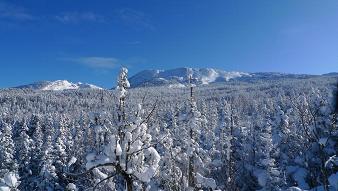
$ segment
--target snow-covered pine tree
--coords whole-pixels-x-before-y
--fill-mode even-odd
[[[83,118],[85,117],[83,116],[82,115],[80,121],[75,121],[73,127],[73,153],[78,162],[85,162],[85,126],[86,126]]]
[[[58,175],[59,183],[63,185],[63,187],[68,184],[68,180],[67,182],[66,177],[65,171],[67,170],[68,157],[68,153],[66,151],[66,146],[64,143],[64,139],[60,134],[52,146],[53,152],[52,150],[54,160],[53,163],[56,169],[57,175]]]
[[[222,143],[222,152],[223,160],[222,160],[225,167],[226,180],[224,182],[226,190],[235,190],[235,177],[236,165],[235,167],[234,151],[233,153],[234,147],[234,129],[235,127],[233,109],[233,104],[226,101],[225,101],[223,105],[223,112],[222,127],[222,131],[221,136],[222,140],[221,145]]]
[[[162,156],[162,159],[160,164],[161,168],[161,173],[159,174],[160,184],[162,189],[166,190],[170,190],[177,191],[182,190],[181,180],[182,178],[182,170],[178,167],[180,166],[178,163],[177,158],[180,157],[179,154],[174,146],[172,134],[171,135],[170,130],[173,131],[173,129],[167,129],[166,133],[167,137],[163,142],[164,151],[163,149],[164,156]]]
[[[41,168],[38,186],[40,190],[44,190],[51,191],[56,190],[61,188],[59,185],[58,181],[58,177],[56,173],[56,169],[54,165],[54,159],[55,157],[53,152],[53,148],[52,137],[49,135],[45,135],[45,141],[42,147],[42,150],[43,154],[41,160]]]
[[[12,126],[11,126],[5,122],[0,119],[0,173],[0,188],[6,190],[10,190],[17,191],[18,185],[19,187],[20,182],[17,181],[19,177],[18,174],[18,166],[16,162],[15,155],[15,146],[12,137],[13,133],[12,132]]]
[[[308,156],[312,156],[312,159],[310,163],[310,172],[316,179],[318,185],[322,185],[325,190],[329,190],[329,183],[328,178],[331,173],[330,170],[325,167],[326,162],[332,155],[336,154],[337,148],[335,147],[337,140],[337,131],[333,124],[334,110],[332,101],[332,97],[328,97],[330,98],[325,100],[319,90],[313,89],[309,99],[308,110],[310,114],[311,122],[310,129],[314,139],[313,140],[312,146],[308,152]]]
[[[204,176],[200,175],[204,173],[199,171],[200,169],[204,168],[204,162],[202,158],[205,157],[204,160],[210,159],[206,152],[200,147],[199,142],[200,142],[199,138],[201,137],[202,123],[207,123],[206,118],[198,110],[194,95],[194,84],[192,84],[193,77],[192,75],[192,71],[188,69],[188,74],[190,93],[189,108],[188,112],[186,116],[186,121],[184,129],[185,133],[184,138],[185,142],[183,146],[186,146],[185,150],[188,157],[188,167],[186,177],[187,175],[188,188],[184,189],[193,190],[199,188],[210,188],[215,189],[216,185],[215,180],[203,177]],[[210,141],[209,139],[205,141]]]
[[[69,157],[70,157],[69,161],[67,162],[67,166],[65,175],[70,183],[66,186],[72,191],[76,191],[76,189],[70,189],[73,188],[77,188],[76,184],[77,185],[81,185],[83,187],[88,187],[93,183],[87,180],[91,178],[89,174],[84,174],[80,177],[77,177],[71,176],[67,173],[72,173],[74,174],[85,171],[86,155],[86,150],[88,145],[85,144],[85,140],[86,140],[94,137],[86,137],[86,133],[89,128],[89,127],[86,116],[82,113],[81,114],[80,119],[73,122],[72,128],[73,140],[72,139],[73,146],[70,152],[71,153]]]
[[[127,78],[127,74],[128,70],[126,68],[122,68],[119,76],[117,89],[119,92],[118,129],[118,134],[109,134],[107,142],[102,153],[99,153],[95,151],[87,155],[87,162],[86,166],[89,171],[93,170],[94,173],[101,176],[101,180],[95,185],[94,189],[98,187],[101,183],[108,182],[111,178],[115,179],[115,184],[109,184],[112,186],[126,185],[126,190],[132,191],[134,186],[137,187],[144,183],[149,183],[151,178],[157,173],[160,157],[159,155],[151,143],[151,136],[147,132],[147,123],[151,114],[152,114],[153,110],[144,119],[145,112],[140,104],[138,107],[136,117],[127,118],[125,109],[126,103],[127,89],[130,85]],[[122,180],[124,182],[118,182],[118,180]],[[128,119],[132,121],[127,121]]]
[[[15,147],[14,142],[12,136],[12,126],[8,124],[0,119],[0,169],[0,177],[2,177],[7,173],[12,173],[17,174],[18,172],[18,166],[16,162],[15,155]]]
[[[68,161],[68,153],[70,153],[66,151],[67,147],[66,146],[66,142],[68,141],[69,131],[68,125],[68,121],[65,116],[61,116],[61,117],[57,126],[58,127],[58,131],[56,136],[56,140],[53,144],[55,157],[55,165],[59,172],[64,172]]]
[[[297,180],[298,186],[304,189],[313,188],[319,186],[323,186],[324,190],[328,190],[328,175],[329,173],[325,167],[326,160],[333,155],[334,145],[335,140],[330,137],[335,134],[332,123],[332,118],[333,108],[330,108],[329,100],[322,99],[322,96],[319,90],[312,89],[311,95],[306,95],[303,93],[298,96],[296,96],[292,103],[295,111],[295,117],[297,125],[301,127],[300,136],[302,142],[298,143],[303,146],[296,157],[295,161],[297,164],[298,169],[302,170],[304,174],[301,181]],[[298,177],[292,176],[295,180]]]
[[[42,147],[44,141],[43,140],[43,136],[41,122],[41,118],[37,115],[32,115],[29,121],[28,127],[29,129],[28,133],[32,141],[33,146],[31,147],[32,151],[30,155],[31,160],[30,167],[32,174],[30,178],[29,177],[31,184],[29,185],[31,190],[37,189],[38,183],[37,179],[38,179],[41,169],[40,165],[43,154]]]
[[[15,140],[16,152],[16,156],[18,163],[18,173],[20,177],[21,182],[20,185],[20,189],[25,190],[29,190],[30,179],[28,178],[32,175],[31,164],[31,154],[33,147],[33,143],[32,139],[28,136],[28,127],[26,123],[26,119],[16,123],[17,129],[17,134],[18,134]]]
[[[264,104],[263,111],[263,115],[261,120],[256,128],[257,143],[258,142],[256,150],[256,156],[258,160],[256,164],[256,168],[254,172],[258,180],[259,185],[262,187],[261,191],[277,191],[281,190],[280,187],[280,173],[277,167],[276,169],[275,159],[271,156],[272,152],[274,145],[273,146],[272,135],[271,122],[269,117],[270,115],[270,111],[268,107]]]
[[[276,166],[280,171],[281,185],[280,185],[283,190],[287,187],[287,178],[286,174],[287,169],[286,168],[289,161],[292,156],[293,156],[290,151],[292,150],[288,144],[289,141],[291,141],[292,133],[289,122],[290,120],[287,111],[288,110],[284,111],[282,110],[281,106],[277,105],[274,111],[275,115],[272,121],[271,120],[272,130],[272,138],[274,146],[273,150],[272,151],[271,156],[275,158],[276,162]]]

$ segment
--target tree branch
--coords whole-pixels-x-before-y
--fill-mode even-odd
[[[127,154],[127,156],[130,156],[138,153],[144,150],[154,146],[158,144],[164,140],[167,136],[168,135],[165,136],[160,140],[155,143],[151,144],[148,146],[140,149],[131,153]]]
[[[93,167],[89,169],[82,173],[74,174],[76,173],[66,173],[66,175],[73,176],[80,176],[85,175],[89,173],[96,168],[107,166],[112,166],[116,167],[117,165],[117,163],[106,163],[104,164],[100,164]]]
[[[105,178],[100,181],[93,187],[93,191],[95,191],[98,186],[103,182],[107,180],[108,180],[116,175],[117,174],[113,174]]]

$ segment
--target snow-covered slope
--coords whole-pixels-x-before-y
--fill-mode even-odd
[[[48,91],[46,90],[54,91],[67,90],[86,89],[103,89],[99,87],[91,84],[90,84],[78,82],[79,83],[73,83],[66,80],[59,80],[55,81],[46,81],[38,82],[31,84],[16,87],[14,88],[24,89],[43,90]]]
[[[194,84],[199,85],[205,84],[209,84],[217,82],[240,81],[251,82],[271,80],[296,79],[301,79],[315,77],[318,75],[298,74],[293,74],[273,72],[260,72],[256,73],[236,72],[230,72],[217,69],[207,68],[176,68],[178,69],[164,70],[145,70],[138,73],[130,78],[129,80],[132,87],[159,86],[165,85],[171,88],[177,88],[184,87],[188,83],[188,79],[187,74],[191,71],[193,76]],[[335,73],[325,75],[336,75]]]
[[[221,70],[209,68],[176,68],[178,69],[166,70],[145,70],[140,72],[133,76],[129,80],[132,87],[148,86],[165,85],[173,85],[177,84],[177,86],[181,86],[188,82],[187,74],[190,70],[194,80],[196,84],[209,84],[215,82],[219,82],[228,81],[232,79],[246,76],[250,78],[251,74],[243,72],[229,72]]]

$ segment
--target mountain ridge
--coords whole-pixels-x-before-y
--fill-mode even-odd
[[[20,89],[29,89],[47,91],[57,91],[68,90],[87,89],[104,89],[95,85],[86,83],[78,82],[76,83],[70,82],[66,80],[57,80],[55,81],[42,81],[31,83],[32,84],[23,85],[15,87],[13,88]]]
[[[307,74],[298,74],[275,72],[255,72],[251,73],[247,72],[227,71],[213,68],[197,68],[181,67],[172,69],[165,70],[153,69],[143,70],[130,77],[129,80],[132,88],[154,86],[166,86],[170,88],[183,88],[189,83],[188,74],[191,73],[193,80],[192,82],[197,85],[205,85],[219,82],[238,81],[252,82],[266,80],[275,80],[288,78],[295,79],[299,79],[320,76],[332,77],[333,76],[338,76],[337,71],[319,75]],[[47,91],[75,90],[80,89],[106,89],[92,84],[79,82],[75,83],[64,80],[58,80],[54,81],[41,81],[25,85],[13,87],[19,89],[29,89]]]
[[[227,71],[219,69],[209,68],[195,68],[181,67],[183,68],[178,68],[166,70],[160,70],[156,69],[144,70],[137,73],[129,78],[130,83],[132,88],[133,87],[161,86],[166,85],[169,87],[184,87],[189,81],[187,76],[190,71],[192,74],[194,84],[199,85],[210,84],[220,82],[236,81],[240,81],[253,82],[261,80],[276,80],[285,78],[300,79],[309,78],[319,76],[338,76],[338,73],[334,72],[329,73],[320,75],[306,74],[297,74],[277,72],[249,72]]]
[[[147,85],[154,86],[161,85],[184,84],[188,83],[188,73],[191,73],[195,84],[209,84],[215,82],[224,81],[228,81],[231,79],[240,77],[245,76],[250,76],[250,73],[232,71],[230,72],[218,69],[210,68],[194,68],[183,67],[179,68],[165,70],[155,70],[157,69],[149,70],[144,70],[136,74],[129,78],[132,87],[147,86]]]

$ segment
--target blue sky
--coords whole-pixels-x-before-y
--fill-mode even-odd
[[[121,65],[129,67],[130,75],[144,69],[167,69],[185,66],[190,67],[211,67],[232,71],[261,72],[265,71],[320,74],[338,70],[338,0],[285,0],[281,1],[259,0],[107,0],[94,1],[84,0],[60,0],[56,1],[36,0],[32,1],[14,0],[0,0],[0,87],[9,87],[42,80],[50,80],[65,79],[75,82],[79,81],[92,83],[105,87],[112,87],[115,83],[118,70]]]

